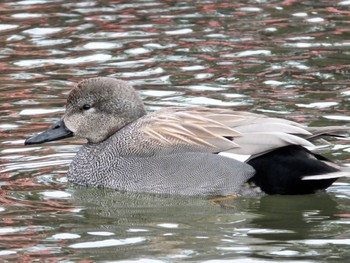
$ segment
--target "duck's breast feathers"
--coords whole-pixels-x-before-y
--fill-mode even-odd
[[[237,112],[225,109],[211,109],[198,107],[184,108],[171,107],[151,113],[142,117],[119,132],[118,136],[123,138],[132,137],[127,146],[135,149],[134,153],[142,147],[142,155],[161,153],[167,153],[195,151],[216,153],[221,152],[228,152],[240,154],[256,155],[280,147],[291,144],[297,144],[305,146],[311,146],[312,144],[301,137],[306,137],[312,135],[301,125],[291,121],[274,118],[269,118],[263,115],[241,112]]]

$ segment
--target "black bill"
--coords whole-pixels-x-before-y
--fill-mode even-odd
[[[61,118],[61,120],[57,122],[50,128],[39,134],[33,136],[25,140],[25,145],[38,144],[62,139],[66,138],[71,137],[73,136],[73,132],[70,131],[65,125],[63,120]]]

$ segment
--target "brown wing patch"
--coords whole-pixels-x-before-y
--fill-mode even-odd
[[[206,116],[207,111],[197,110],[190,108],[185,111],[177,108],[172,108],[165,110],[156,112],[155,114],[150,114],[147,120],[147,122],[142,125],[142,132],[151,139],[157,141],[157,143],[166,146],[170,146],[173,144],[184,144],[189,146],[209,148],[213,151],[221,151],[230,149],[239,146],[228,138],[232,138],[241,136],[241,134],[235,130],[225,125]]]
[[[141,131],[147,138],[156,142],[159,147],[168,149],[180,145],[185,149],[191,151],[229,152],[239,154],[257,155],[290,144],[297,144],[305,146],[313,146],[306,138],[312,136],[305,126],[292,121],[275,118],[271,118],[261,115],[245,112],[239,112],[223,109],[212,109],[196,107],[192,108],[178,108],[174,107],[158,111],[148,115],[140,126]]]

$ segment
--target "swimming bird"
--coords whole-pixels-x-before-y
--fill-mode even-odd
[[[26,140],[25,145],[42,143],[74,136],[87,139],[87,143],[81,147],[70,165],[67,176],[69,182],[83,186],[116,189],[122,191],[160,193],[186,195],[215,196],[241,195],[250,194],[257,191],[268,194],[309,194],[329,187],[337,178],[350,175],[349,169],[336,164],[322,156],[307,149],[313,146],[312,140],[323,135],[335,135],[348,132],[348,127],[308,127],[286,119],[268,117],[264,115],[247,112],[199,107],[170,107],[147,113],[144,104],[135,89],[125,81],[107,77],[98,77],[84,80],[77,84],[69,93],[63,118],[47,130]]]

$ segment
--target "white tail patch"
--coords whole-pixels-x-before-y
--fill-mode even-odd
[[[338,172],[328,173],[320,175],[305,176],[301,179],[304,180],[320,180],[331,179],[343,177],[349,177],[350,175],[350,173],[348,172],[340,171]]]
[[[245,162],[252,156],[250,155],[236,154],[228,152],[220,152],[219,155],[227,157],[233,159],[237,160],[241,162]]]

